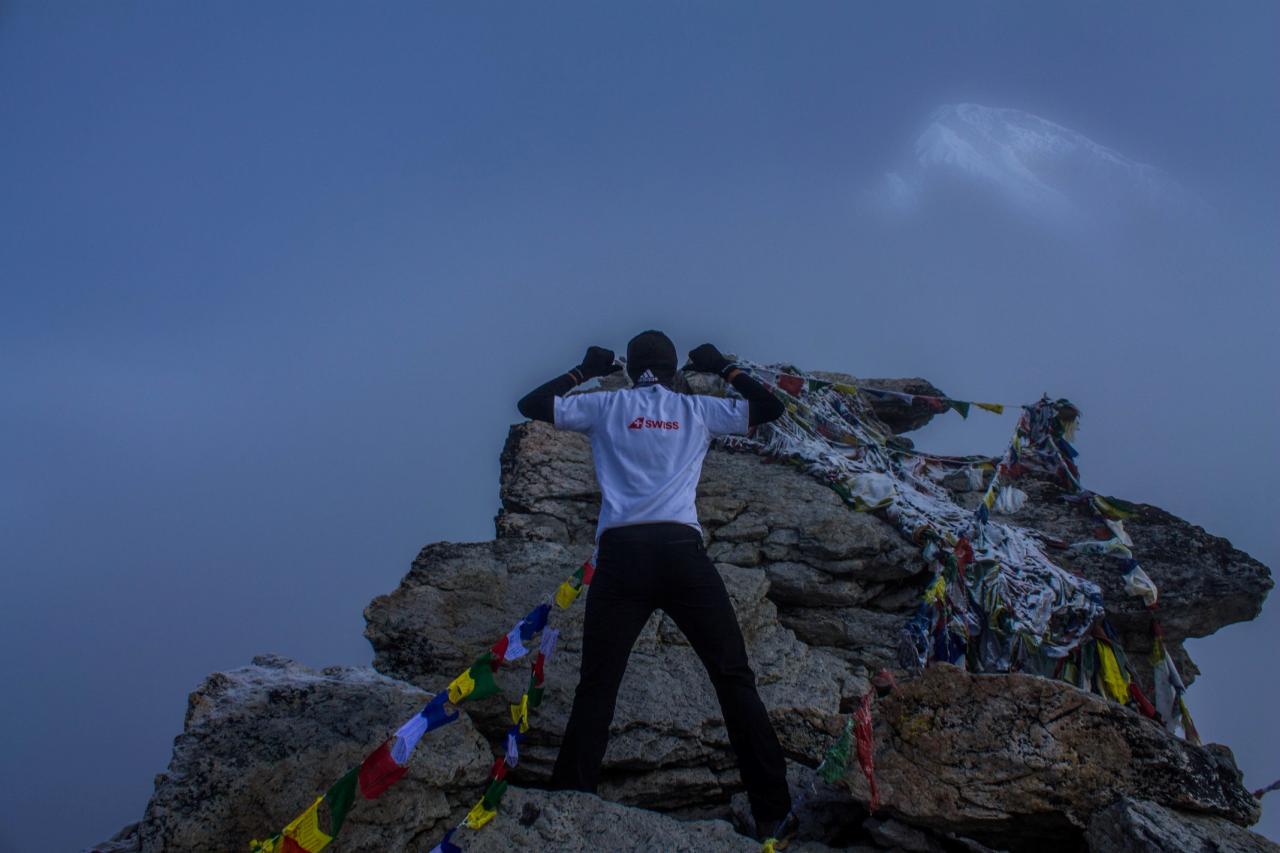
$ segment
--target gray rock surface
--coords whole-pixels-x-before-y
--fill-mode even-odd
[[[1154,801],[1164,806],[1225,818],[1240,825],[1253,824],[1261,814],[1259,804],[1244,787],[1229,750],[1220,746],[1197,747],[1170,736],[1159,725],[1123,707],[1055,680],[1020,674],[975,675],[945,664],[937,664],[874,703],[875,767],[884,813],[917,826],[969,835],[997,846],[1043,846],[1046,838],[1077,839],[1093,814],[1123,796]],[[869,804],[869,787],[856,765],[846,778],[858,801]]]
[[[395,593],[375,599],[366,610],[366,634],[376,651],[375,668],[424,687],[440,689],[579,566],[590,550],[547,542],[501,539],[494,542],[461,544],[439,543],[424,549]],[[635,645],[620,692],[604,769],[602,793],[612,800],[670,810],[726,801],[739,784],[716,698],[700,662],[670,619],[657,612]],[[775,607],[766,596],[768,580],[762,569],[719,565],[738,617],[762,694],[785,748],[793,755],[813,756],[836,728],[841,699],[864,692],[867,682],[851,674],[844,662],[822,651],[808,648],[778,623]],[[571,704],[579,666],[583,601],[566,610],[553,609],[551,624],[563,633],[546,671],[546,693],[514,780],[547,782]],[[481,729],[495,739],[510,723],[505,702],[492,699],[467,706]],[[513,700],[528,680],[527,664],[517,663],[497,675]]]
[[[280,657],[256,657],[251,666],[211,675],[190,697],[183,733],[176,738],[169,768],[157,777],[155,790],[139,829],[142,853],[247,851],[250,839],[273,836],[422,707],[431,695],[367,669],[335,668],[316,671]],[[409,774],[375,801],[357,800],[340,835],[342,851],[415,850],[472,806],[483,786],[491,763],[490,749],[465,716],[444,729],[427,734],[409,762]]]
[[[1086,837],[1090,853],[1280,853],[1280,846],[1254,833],[1222,819],[1172,810],[1152,802],[1125,798],[1098,812],[1091,818]]]
[[[683,821],[648,810],[630,807],[579,792],[553,792],[509,788],[498,814],[488,825],[477,831],[462,829],[454,839],[469,853],[505,853],[512,850],[559,851],[566,853],[599,853],[616,850],[670,851],[684,853],[703,853],[710,851],[758,853],[760,844],[737,833],[729,823],[721,820]]]

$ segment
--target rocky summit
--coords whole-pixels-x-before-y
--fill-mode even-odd
[[[1027,674],[976,674],[938,663],[916,676],[896,669],[899,632],[929,581],[920,547],[876,514],[852,512],[834,491],[789,465],[750,453],[715,449],[706,458],[697,502],[710,553],[729,590],[764,699],[786,751],[802,831],[789,850],[1016,851],[1280,850],[1247,829],[1261,813],[1225,746],[1190,744],[1130,708],[1053,679]],[[591,556],[600,496],[586,438],[534,422],[513,425],[501,456],[501,506],[491,542],[427,544],[397,587],[364,609],[374,668],[314,670],[275,656],[211,676],[191,696],[185,726],[141,820],[93,851],[245,851],[295,818]],[[453,840],[465,849],[758,851],[716,699],[699,661],[668,617],[656,612],[637,642],[620,692],[599,796],[545,790],[571,703],[579,664],[582,603],[551,615],[560,640],[546,671],[545,693],[496,818],[480,830],[465,829]],[[423,737],[402,779],[374,802],[357,802],[331,851],[426,851],[479,800],[511,720],[505,699],[464,702],[460,721]],[[1268,569],[1221,539],[1152,505],[1138,504],[1127,526],[1136,556],[1159,589],[1164,642],[1189,682],[1195,671],[1181,642],[1256,616],[1272,584]],[[1109,617],[1141,681],[1150,679],[1151,617],[1140,599],[1126,594],[1113,558],[1060,552],[1060,565],[1101,585]],[[1019,479],[1028,501],[1013,520],[1059,542],[1087,539],[1094,524],[1047,478]],[[877,809],[865,774],[855,759],[841,775],[814,772],[869,690]],[[885,429],[901,434],[927,423],[933,411],[888,398],[876,409]],[[529,677],[523,665],[498,670],[497,683],[508,698],[518,697]],[[975,507],[982,487],[958,476],[944,481],[957,503]],[[924,380],[875,380],[868,383],[918,394],[941,394]]]

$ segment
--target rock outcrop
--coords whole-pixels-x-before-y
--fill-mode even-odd
[[[1153,801],[1163,806],[1218,817],[1243,825],[1257,821],[1260,805],[1243,786],[1230,752],[1219,746],[1198,747],[1170,736],[1161,726],[1113,702],[1050,679],[1020,674],[975,675],[945,664],[936,664],[874,704],[875,770],[884,812],[916,825],[965,834],[996,846],[1053,849],[1057,838],[1070,850],[1092,816],[1122,796]],[[866,778],[855,768],[846,779],[858,801],[870,803]]]
[[[895,667],[898,632],[927,582],[921,550],[880,517],[850,511],[835,493],[793,466],[716,448],[706,458],[697,500],[709,551],[729,591],[764,698],[791,762],[790,777],[805,827],[796,850],[1051,851],[1173,849],[1217,837],[1222,850],[1270,850],[1275,846],[1244,829],[1259,813],[1225,747],[1189,745],[1133,711],[1060,682],[1027,675],[976,675],[937,665],[874,702],[875,763],[883,807],[871,814],[867,783],[855,765],[838,786],[819,781],[814,769],[877,670]],[[106,851],[233,850],[284,825],[436,692],[591,556],[600,497],[586,439],[537,422],[513,426],[501,456],[501,505],[493,542],[428,544],[396,589],[373,600],[364,611],[376,669],[309,669],[274,657],[212,677],[192,696],[186,724],[141,824],[96,849]],[[667,617],[655,613],[636,644],[620,694],[599,797],[535,790],[547,782],[576,687],[583,611],[582,605],[551,613],[561,639],[546,672],[546,693],[495,823],[467,837],[465,849],[758,850],[739,833],[751,830],[718,705],[698,659]],[[354,810],[333,850],[424,850],[467,811],[483,788],[496,741],[510,723],[505,701],[467,702],[463,719],[418,747],[406,778],[380,799]],[[1189,680],[1195,672],[1180,643],[1256,615],[1272,583],[1268,569],[1220,539],[1153,506],[1142,505],[1127,526],[1143,567],[1159,587],[1165,641]],[[1062,566],[1098,582],[1140,679],[1149,680],[1150,612],[1123,591],[1118,560],[1053,551]],[[1018,482],[1030,499],[1013,521],[1064,542],[1095,538],[1094,519],[1068,502],[1056,484],[1030,476]],[[875,407],[886,434],[916,428],[936,414],[934,407],[885,399]],[[974,506],[981,487],[962,476],[944,481],[959,503]],[[868,386],[942,395],[924,380],[862,380]],[[500,669],[497,682],[514,698],[529,678],[524,665]],[[681,377],[695,391],[709,391],[705,377]],[[859,382],[843,374],[822,374],[828,381]]]
[[[1098,812],[1091,818],[1086,837],[1090,853],[1151,853],[1155,851],[1211,851],[1215,853],[1280,853],[1280,846],[1254,833],[1221,819],[1171,810],[1152,802],[1125,798]]]
[[[295,817],[431,698],[430,694],[367,669],[333,668],[315,671],[283,658],[268,656],[255,659],[251,666],[212,675],[190,697],[183,733],[176,739],[169,768],[156,778],[156,788],[139,828],[141,853],[223,853],[230,850],[247,850],[250,839],[268,837]],[[341,851],[375,851],[423,849],[471,807],[492,763],[489,746],[465,717],[439,733],[430,733],[410,762],[408,774],[378,800],[358,803],[343,829]]]

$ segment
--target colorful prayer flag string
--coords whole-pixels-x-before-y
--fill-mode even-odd
[[[456,831],[463,826],[479,830],[494,818],[507,787],[506,770],[519,764],[518,746],[530,727],[530,710],[540,705],[544,689],[545,667],[555,648],[559,632],[547,626],[551,604],[545,601],[534,608],[448,685],[358,765],[350,770],[279,833],[267,839],[250,841],[250,853],[317,853],[330,844],[342,828],[359,792],[364,799],[376,799],[408,773],[408,760],[425,734],[459,719],[458,703],[483,699],[501,692],[493,676],[500,666],[529,655],[528,644],[541,634],[528,685],[518,704],[511,705],[513,724],[506,736],[504,753],[496,760],[485,793],[459,825],[449,830],[431,853],[462,853],[452,840]],[[560,586],[573,590],[561,607],[568,607],[591,581],[595,565],[589,559]],[[323,802],[328,815],[328,830],[320,826],[320,807]]]

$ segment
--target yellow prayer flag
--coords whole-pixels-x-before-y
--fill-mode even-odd
[[[776,842],[777,844],[777,839],[771,837],[764,841],[761,849],[761,853],[777,853]]]
[[[283,835],[288,838],[292,838],[300,846],[310,853],[317,853],[333,841],[332,837],[321,830],[318,823],[318,807],[325,797],[321,796],[304,812],[284,828]]]
[[[983,504],[989,509],[993,507],[996,497],[996,490],[990,487],[983,497]],[[995,484],[993,480],[993,487]]]
[[[1003,404],[991,403],[975,402],[973,405],[996,414],[1003,414],[1004,410]]]
[[[944,599],[946,590],[945,577],[940,573],[935,580],[925,592],[925,600],[939,603]]]
[[[251,853],[279,853],[282,849],[282,836],[276,836],[265,840],[259,840],[255,839],[250,841],[250,849]]]
[[[858,391],[857,387],[852,385],[836,383],[833,387],[839,392],[849,395],[856,395]]]
[[[567,580],[560,585],[555,595],[555,603],[562,609],[568,608],[576,599],[580,591],[580,587],[576,587]]]
[[[1099,659],[1102,678],[1107,693],[1117,701],[1123,704],[1128,702],[1130,697],[1127,678],[1121,670],[1117,659],[1110,645],[1102,640],[1096,643]]]
[[[483,799],[472,808],[465,818],[465,823],[469,828],[476,829],[480,829],[493,819],[497,813],[496,809],[490,809],[486,808]]]
[[[448,687],[448,691],[449,703],[458,704],[475,690],[476,684],[468,669],[464,671],[451,682]]]
[[[529,699],[527,691],[522,697],[520,703],[510,705],[510,711],[513,723],[518,723],[520,733],[527,732],[530,726],[528,717]]]

